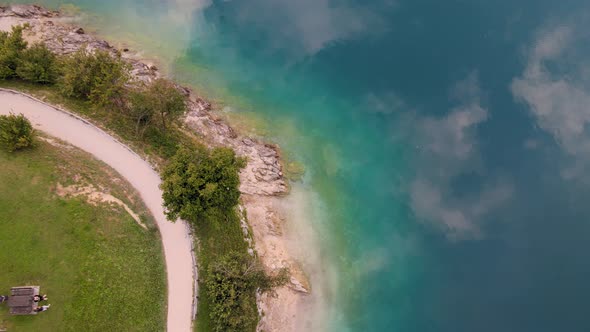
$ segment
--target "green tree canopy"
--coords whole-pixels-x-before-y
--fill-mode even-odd
[[[0,31],[0,79],[5,79],[15,77],[18,64],[19,57],[22,51],[26,49],[28,43],[22,38],[23,26],[13,26],[11,32]]]
[[[34,134],[34,130],[29,120],[22,114],[17,115],[13,114],[8,115],[0,115],[0,145],[4,148],[11,152],[33,146]]]
[[[147,127],[157,122],[165,129],[167,124],[185,113],[187,109],[184,96],[178,90],[170,81],[163,79],[157,79],[150,84],[129,92],[127,113],[136,124],[136,132],[139,136],[143,136],[143,133]]]
[[[153,81],[148,87],[145,92],[149,101],[153,108],[155,114],[159,115],[162,126],[165,128],[168,122],[176,119],[185,113],[187,108],[186,107],[185,98],[178,90],[173,83],[165,79],[160,78]]]
[[[124,93],[125,85],[130,81],[130,66],[126,63],[118,56],[113,56],[107,52],[102,50],[98,50],[91,52],[81,47],[79,51],[65,58],[63,65],[63,76],[59,83],[61,92],[67,97],[74,97],[89,100],[99,105],[103,106],[115,104],[120,102]]]
[[[19,77],[25,80],[37,83],[48,84],[55,83],[59,74],[56,63],[56,56],[43,44],[37,43],[22,52],[18,61],[16,72]]]
[[[135,90],[129,92],[128,99],[128,105],[126,113],[135,123],[135,129],[136,133],[139,137],[143,137],[145,130],[153,123],[156,116],[155,110],[151,101],[151,99],[145,91],[141,90]]]
[[[244,160],[236,157],[234,151],[228,148],[216,148],[211,151],[201,145],[194,148],[180,147],[162,173],[163,181],[162,186],[164,203],[168,219],[173,221],[179,218],[195,223],[208,214],[220,211],[227,211],[237,206],[240,193],[238,187],[240,182],[238,172],[245,164]]]

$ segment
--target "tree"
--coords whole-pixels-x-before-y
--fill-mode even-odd
[[[59,83],[61,92],[67,97],[74,97],[89,100],[98,105],[105,106],[121,103],[125,88],[130,78],[130,66],[121,59],[120,56],[112,56],[107,51],[99,50],[92,52],[82,48],[65,59],[63,65],[64,74]]]
[[[23,39],[22,34],[24,27],[22,26],[13,26],[11,32],[6,32],[4,31],[0,32],[0,79],[5,79],[15,77],[19,57],[21,53],[27,46],[27,42]]]
[[[51,84],[55,83],[58,77],[58,72],[56,62],[56,56],[43,44],[38,43],[23,51],[18,62],[16,72],[18,76],[24,80],[44,84]]]
[[[153,122],[155,115],[155,111],[152,102],[147,93],[143,91],[131,91],[128,96],[128,103],[127,114],[135,123],[135,129],[136,133],[139,137],[143,137],[145,131]]]
[[[127,112],[136,124],[136,132],[139,136],[143,136],[144,131],[151,125],[155,123],[158,117],[162,128],[166,128],[168,123],[174,120],[186,112],[186,107],[185,98],[170,81],[163,79],[157,79],[150,84],[136,89],[128,94],[128,105]]]
[[[22,114],[17,115],[12,114],[8,115],[0,115],[0,145],[11,152],[33,146],[34,134],[34,130],[29,120]]]
[[[211,263],[207,271],[207,282],[205,287],[211,301],[210,315],[214,332],[237,331],[253,331],[257,324],[258,315],[255,296],[256,291],[265,292],[284,284],[288,281],[288,271],[284,269],[277,275],[273,277],[267,276],[258,260],[246,254],[232,251]]]
[[[162,173],[163,182],[161,186],[168,219],[173,221],[179,218],[190,221],[194,223],[212,213],[229,211],[237,205],[240,193],[238,188],[239,184],[239,170],[245,166],[245,160],[236,157],[234,151],[228,148],[217,148],[210,151],[201,145],[191,149],[184,146],[179,148]]]
[[[178,90],[173,83],[165,79],[160,78],[153,81],[146,90],[147,97],[154,109],[154,113],[159,115],[162,127],[166,128],[168,122],[176,119],[186,112],[186,107],[185,98]]]

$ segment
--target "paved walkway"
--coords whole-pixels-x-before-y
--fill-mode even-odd
[[[0,114],[7,114],[11,112],[24,114],[31,121],[35,128],[54,136],[90,153],[113,168],[129,181],[139,193],[156,220],[160,230],[166,260],[168,288],[168,305],[167,328],[170,332],[187,332],[191,330],[192,320],[193,286],[193,264],[191,252],[191,240],[185,223],[180,221],[173,223],[167,221],[164,214],[162,197],[162,193],[159,187],[161,181],[159,176],[146,161],[109,135],[91,124],[75,116],[46,104],[31,97],[11,91],[0,89]],[[147,303],[142,305],[151,305]]]

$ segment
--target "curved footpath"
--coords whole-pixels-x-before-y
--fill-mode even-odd
[[[90,153],[120,173],[137,190],[157,222],[162,239],[167,270],[168,300],[167,330],[171,332],[191,331],[192,322],[193,286],[193,268],[191,237],[185,223],[181,221],[173,223],[166,220],[163,207],[162,193],[159,187],[161,181],[159,176],[145,160],[111,136],[84,120],[72,114],[49,105],[32,97],[13,91],[0,89],[0,114],[17,113],[22,113],[31,121],[35,128],[54,136]],[[141,304],[136,305],[149,305],[149,303]]]

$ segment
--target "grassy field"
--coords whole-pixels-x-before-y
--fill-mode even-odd
[[[161,331],[165,329],[166,289],[164,265],[159,235],[145,209],[125,181],[101,163],[90,158],[87,154],[72,148],[58,148],[41,141],[36,149],[12,154],[0,151],[0,293],[7,294],[11,286],[24,285],[41,285],[41,292],[49,295],[50,310],[35,316],[9,316],[5,305],[0,305],[0,327],[6,327],[10,331]],[[62,198],[56,195],[57,182],[66,185],[74,183],[92,184],[100,188],[108,188],[111,194],[119,198],[139,213],[149,229],[143,230],[122,208],[108,205],[93,206],[81,198]]]

